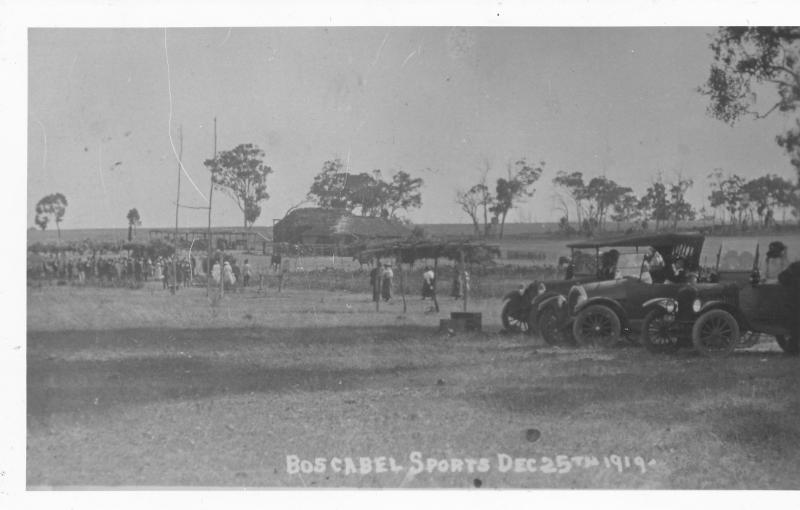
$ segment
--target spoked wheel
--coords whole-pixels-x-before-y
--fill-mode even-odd
[[[669,314],[662,308],[656,308],[648,313],[643,322],[641,339],[643,344],[647,350],[653,353],[673,353],[677,351],[680,342],[679,331],[679,325],[675,323],[673,315]]]
[[[550,345],[574,345],[574,338],[569,334],[569,330],[563,327],[558,309],[554,306],[548,306],[540,312],[538,321],[537,321],[540,333],[545,342]]]
[[[580,311],[573,324],[573,334],[577,342],[581,345],[604,347],[610,347],[617,343],[620,339],[621,327],[620,321],[615,312],[606,306],[600,305],[591,305]]]
[[[694,346],[702,355],[716,357],[723,357],[730,354],[740,342],[740,332],[738,324],[731,314],[723,310],[712,310],[699,317],[692,328],[692,338]]]
[[[796,336],[792,336],[776,335],[776,340],[778,344],[785,353],[792,356],[798,356],[800,353],[800,339]]]
[[[504,329],[509,332],[516,333],[524,333],[528,334],[530,329],[526,319],[520,319],[517,315],[524,315],[522,311],[513,306],[512,301],[507,301],[502,310],[501,318]]]

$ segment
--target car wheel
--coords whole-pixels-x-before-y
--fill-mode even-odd
[[[573,340],[569,334],[567,329],[563,327],[558,309],[551,305],[544,308],[539,314],[537,322],[540,334],[546,343],[550,345],[561,345],[572,344]]]
[[[528,333],[529,327],[527,320],[520,319],[516,316],[512,301],[507,301],[502,309],[501,318],[504,329],[509,332],[518,333]]]
[[[776,340],[778,344],[785,353],[792,356],[798,356],[800,353],[800,338],[789,336],[780,335],[776,335]]]
[[[573,324],[573,334],[578,344],[583,345],[605,347],[610,347],[617,343],[620,339],[621,327],[620,321],[615,312],[608,307],[603,305],[591,305],[580,311]]]
[[[692,339],[695,349],[703,355],[717,357],[728,356],[740,342],[740,332],[738,324],[733,316],[726,311],[717,309],[706,312],[697,319],[692,329]]]
[[[678,334],[678,326],[666,311],[662,308],[657,308],[650,311],[646,316],[642,326],[641,341],[647,350],[653,353],[672,353],[676,352],[680,343],[680,338]]]

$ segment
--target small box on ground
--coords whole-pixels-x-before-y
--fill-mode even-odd
[[[463,331],[478,332],[482,331],[482,314],[474,312],[451,312],[451,321],[464,321],[465,325]]]

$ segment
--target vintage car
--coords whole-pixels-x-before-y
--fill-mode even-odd
[[[510,292],[505,296],[502,317],[504,328],[531,332],[538,331],[549,344],[572,343],[574,339],[570,327],[578,313],[591,306],[592,313],[586,312],[582,317],[590,316],[594,321],[606,316],[605,327],[611,329],[608,334],[623,332],[630,328],[630,320],[639,319],[640,304],[653,296],[662,296],[666,291],[657,287],[666,286],[673,287],[679,280],[677,275],[672,273],[675,261],[681,259],[684,271],[698,271],[704,236],[698,233],[664,233],[607,238],[568,244],[572,252],[571,263],[567,270],[566,279],[540,282],[536,281],[517,291]],[[641,280],[646,258],[654,256],[660,261],[657,267],[651,267],[648,273],[654,284]],[[614,269],[604,263],[610,253],[615,253]],[[605,293],[607,307],[597,308],[603,300],[597,300]],[[580,335],[582,341],[590,341]],[[614,314],[605,313],[610,309]]]
[[[755,344],[760,334],[773,335],[782,350],[791,355],[797,355],[800,351],[800,333],[797,322],[800,311],[799,275],[792,276],[791,267],[781,275],[780,282],[762,282],[758,268],[757,254],[750,282],[743,285],[738,283],[702,285],[688,285],[680,289],[675,297],[660,297],[647,314],[642,329],[642,341],[649,350],[656,352],[672,352],[683,346],[692,346],[704,356],[722,356],[730,354],[736,347]],[[800,262],[795,262],[794,273],[800,272]]]

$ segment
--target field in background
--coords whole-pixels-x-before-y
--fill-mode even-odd
[[[182,289],[175,298],[152,282],[140,290],[62,286],[28,287],[27,306],[27,479],[29,487],[78,485],[370,487],[774,488],[797,489],[800,478],[800,412],[798,359],[784,357],[771,339],[722,361],[700,358],[687,351],[674,356],[655,356],[633,347],[604,350],[546,348],[538,338],[501,335],[497,299],[475,299],[470,308],[483,313],[485,333],[453,336],[436,333],[439,319],[460,308],[460,302],[442,298],[442,314],[430,313],[430,302],[410,298],[406,315],[398,298],[376,312],[368,294],[301,290],[234,293],[211,304],[202,288]],[[289,475],[286,471],[286,458],[392,456],[407,469],[398,473]],[[564,473],[502,473],[497,468],[498,453],[518,457],[597,456],[601,465],[589,468],[574,466]],[[416,450],[426,458],[490,458],[490,472],[409,472],[409,455]],[[645,470],[605,468],[602,458],[611,454],[654,461]]]

